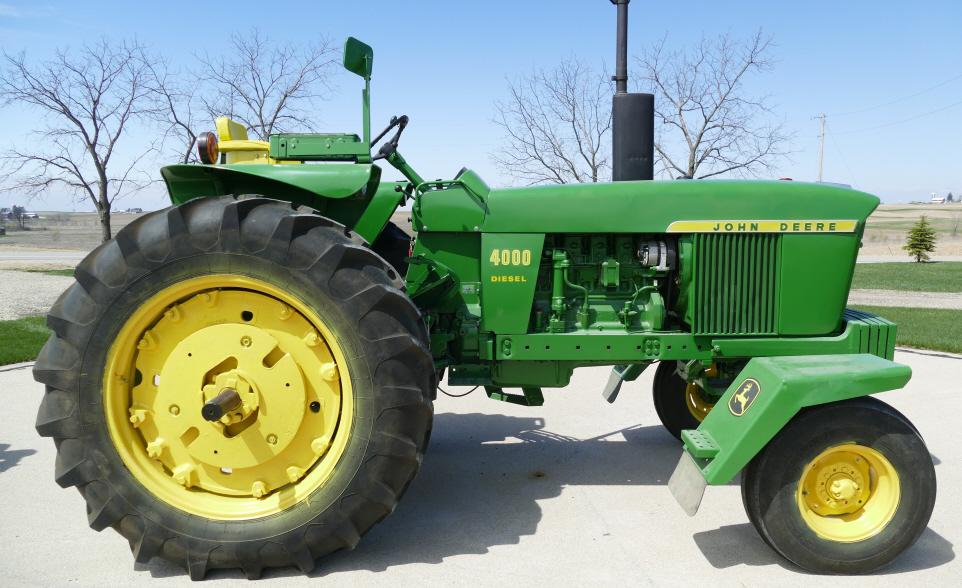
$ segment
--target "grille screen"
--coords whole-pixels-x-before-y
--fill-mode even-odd
[[[695,334],[712,335],[775,334],[777,322],[777,295],[780,246],[780,234],[745,233],[741,234],[694,234],[694,256],[695,260],[694,287],[693,330]]]

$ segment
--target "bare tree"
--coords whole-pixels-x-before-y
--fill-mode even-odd
[[[781,124],[771,123],[772,111],[766,97],[752,97],[746,87],[746,80],[753,75],[769,71],[772,66],[771,58],[772,40],[760,31],[747,40],[737,41],[726,35],[711,39],[705,37],[688,51],[668,51],[664,39],[637,59],[645,82],[655,94],[657,135],[655,148],[662,171],[684,178],[705,178],[731,173],[744,176],[756,175],[768,169],[786,154],[787,136]]]
[[[102,42],[71,51],[59,50],[53,59],[39,63],[27,63],[24,54],[14,55],[4,54],[3,60],[7,70],[0,78],[0,98],[5,104],[14,103],[29,105],[41,111],[48,124],[27,147],[11,149],[2,157],[6,172],[0,177],[9,189],[38,194],[57,187],[66,188],[79,198],[89,199],[98,211],[104,241],[111,239],[110,213],[114,199],[144,186],[137,178],[137,163],[151,148],[145,148],[141,155],[118,162],[117,148],[126,135],[132,121],[142,115],[147,107],[146,60],[142,47],[135,43],[112,44]]]
[[[325,39],[314,45],[303,47],[291,44],[273,45],[267,37],[255,30],[246,35],[235,34],[231,38],[232,49],[227,57],[213,59],[208,56],[201,57],[204,79],[211,84],[212,99],[205,99],[204,104],[211,118],[226,115],[242,123],[257,137],[265,140],[270,134],[295,128],[312,129],[312,106],[330,91],[329,72],[336,61],[336,52]]]
[[[190,163],[199,161],[195,146],[199,125],[206,123],[208,127],[212,127],[212,123],[199,97],[202,90],[198,76],[191,72],[173,69],[165,59],[147,63],[147,71],[149,75],[148,91],[153,103],[149,116],[160,124],[164,133],[164,152],[180,163]]]
[[[506,102],[496,102],[497,113],[494,122],[504,130],[504,144],[492,158],[509,175],[527,184],[550,183],[554,184],[597,182],[609,178],[611,84],[607,77],[574,60],[567,60],[554,69],[537,71],[509,85],[510,97]]]

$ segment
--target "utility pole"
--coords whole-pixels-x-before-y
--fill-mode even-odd
[[[815,118],[820,120],[819,142],[818,163],[818,183],[823,181],[824,144],[825,142],[825,133],[826,115],[822,113]]]

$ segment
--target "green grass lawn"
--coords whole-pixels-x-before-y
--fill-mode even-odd
[[[45,316],[35,316],[12,320],[0,321],[0,365],[6,365],[26,361],[34,360],[48,337],[50,333],[45,324]]]
[[[894,262],[890,263],[864,263],[856,265],[852,288],[944,292],[962,292],[962,262],[903,263]]]
[[[898,323],[897,345],[958,353],[962,353],[962,310],[861,306],[855,307],[880,316]]]

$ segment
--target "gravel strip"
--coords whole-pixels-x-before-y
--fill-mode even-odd
[[[857,259],[857,263],[889,263],[893,262],[906,263],[915,263],[915,259],[906,254],[904,255],[859,255]],[[956,255],[933,255],[930,259],[934,262],[955,262],[962,261],[962,256]]]
[[[912,292],[876,289],[856,289],[850,291],[848,303],[858,305],[900,307],[950,309],[962,309],[962,294],[958,293],[930,292]]]
[[[63,291],[67,289],[73,281],[73,277],[59,276],[53,276],[40,273],[0,270],[0,320],[10,320],[32,315],[45,314]]]

